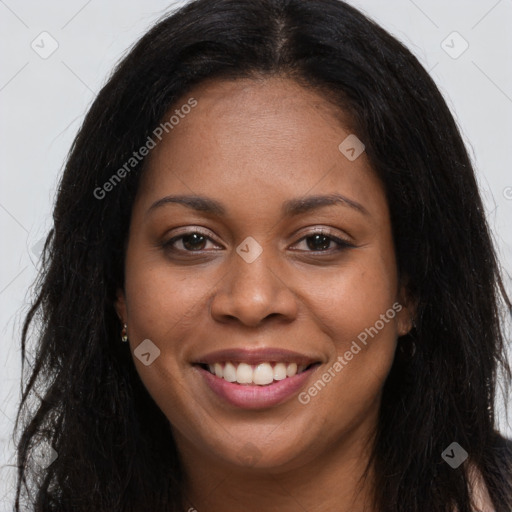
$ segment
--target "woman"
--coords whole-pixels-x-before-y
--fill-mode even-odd
[[[40,320],[36,361],[25,388],[20,413],[18,510],[29,489],[33,489],[33,511],[279,511],[395,512],[512,510],[511,444],[496,431],[494,403],[498,375],[510,383],[500,306],[508,305],[471,163],[451,114],[432,80],[406,48],[353,8],[337,0],[196,0],[157,24],[125,57],[94,102],[74,143],[60,186],[37,298],[26,319],[23,334],[23,354],[31,328]],[[28,408],[35,396],[42,398],[33,411]]]

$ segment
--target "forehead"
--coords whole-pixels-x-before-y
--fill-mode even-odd
[[[382,188],[364,153],[354,161],[349,160],[339,149],[339,145],[351,134],[347,115],[315,91],[304,87],[289,79],[272,78],[257,80],[210,81],[201,84],[177,101],[166,117],[180,113],[178,121],[150,154],[141,183],[140,195],[148,201],[157,199],[166,193],[194,193],[224,198],[228,201],[249,204],[262,204],[312,193],[327,193],[335,191],[358,197],[358,201],[375,203],[376,195],[383,195]],[[181,109],[192,97],[198,103],[191,109]]]

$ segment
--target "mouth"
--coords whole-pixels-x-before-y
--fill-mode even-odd
[[[307,371],[320,363],[300,364],[293,362],[283,362],[271,361],[261,362],[257,364],[251,364],[244,362],[235,362],[228,361],[224,362],[218,362],[211,364],[197,363],[202,369],[219,378],[231,383],[248,386],[270,386],[275,383],[292,378]]]
[[[303,354],[288,350],[268,347],[256,349],[226,349],[207,354],[197,359],[191,363],[205,387],[206,395],[223,406],[228,405],[243,409],[263,409],[277,406],[289,400],[303,388],[313,374],[322,363],[322,358],[312,355]]]

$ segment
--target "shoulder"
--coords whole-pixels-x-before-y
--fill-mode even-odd
[[[475,465],[469,465],[468,474],[474,499],[475,512],[495,512],[495,508],[489,495],[488,489],[480,472]],[[495,443],[494,448],[498,459],[499,459],[506,474],[511,475],[512,479],[512,440],[506,438],[498,434],[495,439]]]
[[[471,490],[473,497],[475,509],[475,512],[494,512],[494,506],[490,497],[486,486],[480,472],[473,464],[469,469],[469,476],[471,484]]]

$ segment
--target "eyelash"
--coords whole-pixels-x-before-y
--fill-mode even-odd
[[[333,252],[337,252],[342,251],[348,248],[355,248],[356,246],[349,242],[341,238],[334,236],[326,230],[319,229],[299,239],[296,244],[316,235],[321,235],[338,244],[338,248],[332,250],[332,249],[313,251],[297,251],[300,252],[318,253],[325,254],[330,254]],[[163,249],[173,252],[194,254],[208,252],[208,250],[202,250],[192,251],[173,248],[174,243],[183,238],[195,234],[203,236],[208,241],[215,243],[206,233],[196,229],[180,234],[161,244]]]

